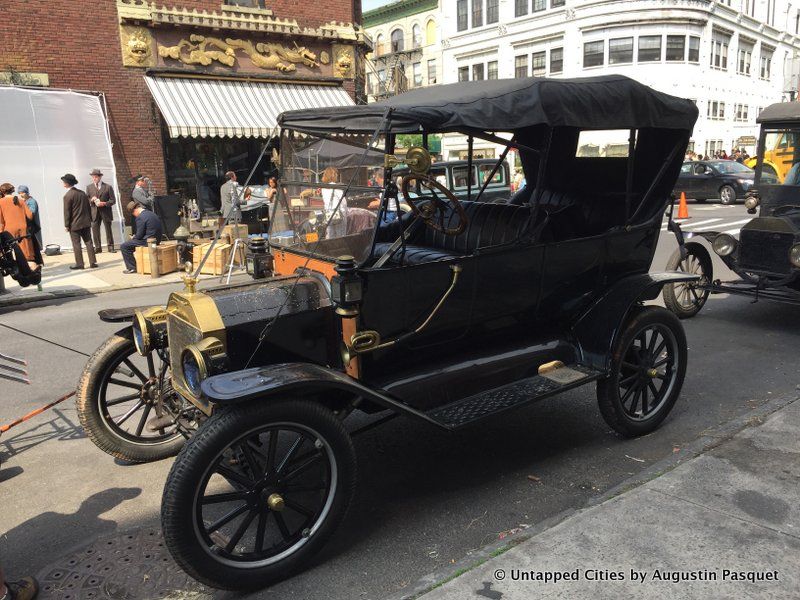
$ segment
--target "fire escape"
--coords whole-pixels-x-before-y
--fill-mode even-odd
[[[407,71],[422,55],[422,50],[420,40],[414,40],[413,47],[406,49],[402,40],[376,45],[372,57],[367,59],[368,83],[368,100],[373,102],[382,100],[409,90],[411,86]]]

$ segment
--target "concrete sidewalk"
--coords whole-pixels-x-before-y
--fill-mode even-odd
[[[639,487],[577,513],[511,548],[497,548],[483,563],[423,595],[426,600],[561,598],[773,598],[800,599],[800,400],[772,413],[763,424],[745,429],[724,443]]]
[[[40,292],[35,285],[22,288],[11,277],[4,278],[5,293],[0,292],[0,308],[44,300],[74,296],[78,296],[118,290],[158,285],[180,283],[184,275],[184,272],[175,272],[154,279],[150,275],[124,274],[124,264],[120,253],[109,253],[105,251],[97,255],[98,268],[72,271],[68,267],[75,263],[72,252],[45,258]],[[220,277],[213,275],[200,275],[200,281],[220,281]],[[231,281],[235,281],[245,272],[236,270]],[[86,261],[86,254],[84,249],[84,258]]]

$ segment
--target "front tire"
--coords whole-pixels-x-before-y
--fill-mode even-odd
[[[680,393],[685,375],[687,360],[686,338],[681,324],[675,315],[661,307],[637,307],[614,342],[610,376],[598,382],[597,393],[600,411],[607,424],[624,437],[634,437],[644,435],[656,429],[670,412]]]
[[[665,285],[662,294],[665,305],[668,309],[681,319],[691,318],[697,314],[704,306],[710,294],[709,289],[698,289],[698,285],[709,285],[713,279],[713,266],[710,255],[705,248],[695,243],[685,244],[686,258],[682,260],[680,249],[676,250],[671,256],[667,264],[667,270],[678,271],[700,276],[699,282],[684,282],[672,283]]]
[[[150,425],[163,409],[164,400],[178,404],[182,402],[171,388],[167,370],[153,351],[148,357],[141,357],[136,351],[130,328],[116,333],[104,342],[89,359],[78,384],[76,400],[76,407],[81,424],[87,435],[98,448],[110,455],[128,462],[139,463],[155,461],[175,455],[184,444],[184,438],[174,424],[167,424],[159,430],[151,431]]]
[[[250,590],[267,586],[307,567],[343,519],[353,494],[356,481],[356,459],[351,440],[342,423],[331,411],[315,402],[263,400],[218,411],[200,428],[177,457],[166,482],[162,499],[161,518],[166,545],[176,562],[192,577],[212,587],[233,590]]]
[[[731,205],[735,203],[736,199],[736,194],[735,190],[732,186],[728,185],[724,185],[719,189],[719,194],[720,202],[724,205]]]

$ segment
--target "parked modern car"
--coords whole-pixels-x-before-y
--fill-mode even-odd
[[[683,163],[674,191],[676,195],[684,192],[688,198],[701,202],[711,199],[718,199],[722,204],[729,205],[734,203],[737,198],[743,198],[753,185],[755,171],[750,168],[738,162],[727,160],[716,160],[712,161],[690,161]]]
[[[459,201],[475,200],[490,175],[494,174],[481,195],[481,201],[492,203],[503,203],[508,201],[512,193],[511,188],[510,169],[507,161],[502,161],[501,165],[495,170],[498,160],[490,159],[476,159],[472,162],[465,160],[437,162],[431,166],[430,175],[441,184],[450,189]],[[410,170],[406,168],[396,171],[397,176],[403,177],[409,174]],[[466,175],[471,171],[471,182]]]
[[[757,120],[761,128],[754,187],[748,191],[745,204],[749,214],[759,214],[742,227],[738,239],[726,233],[712,230],[691,232],[691,240],[682,245],[670,258],[667,267],[698,276],[698,281],[670,283],[664,287],[664,304],[680,318],[692,317],[700,311],[710,294],[736,294],[750,297],[754,300],[768,299],[800,306],[800,149],[793,142],[781,156],[782,174],[780,184],[768,161],[774,156],[775,139],[794,140],[800,133],[800,103],[776,103],[764,109]],[[711,249],[739,278],[731,281],[722,281],[714,277],[711,253],[699,239],[705,240]],[[683,239],[678,226],[678,239]]]

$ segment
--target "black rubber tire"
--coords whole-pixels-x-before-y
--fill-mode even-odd
[[[688,257],[682,261],[679,248],[671,256],[666,267],[668,271],[682,271],[686,272],[688,267],[687,262],[690,257],[694,257],[701,271],[701,276],[709,284],[713,279],[713,265],[710,255],[706,249],[697,243],[689,243],[685,245]],[[703,291],[690,307],[684,304],[679,300],[677,290],[683,290],[683,285],[693,289],[692,285],[679,283],[671,283],[664,286],[662,296],[666,307],[680,319],[686,319],[695,316],[704,306],[710,294],[708,290]]]
[[[113,364],[121,362],[122,358],[136,353],[135,346],[129,329],[118,332],[103,343],[90,358],[86,365],[79,381],[76,396],[76,408],[82,427],[92,442],[105,453],[125,461],[135,463],[151,462],[174,456],[184,444],[185,439],[179,432],[168,439],[149,443],[145,441],[138,443],[119,437],[109,427],[101,414],[100,402],[101,378]]]
[[[687,361],[687,347],[685,334],[682,325],[676,316],[662,307],[637,307],[629,313],[628,319],[613,345],[610,377],[598,381],[597,394],[600,411],[607,424],[623,437],[638,437],[654,431],[665,419],[673,407],[680,393],[685,376]],[[643,420],[633,420],[625,411],[619,396],[621,363],[627,350],[642,330],[654,324],[662,325],[671,331],[675,339],[678,363],[672,379],[672,386],[657,409],[653,410],[651,415]]]
[[[720,202],[724,205],[731,205],[735,204],[736,200],[736,193],[735,189],[731,186],[726,184],[722,186],[719,190],[719,196]]]
[[[190,576],[207,585],[221,589],[243,591],[259,589],[286,578],[306,568],[327,541],[344,518],[354,493],[357,477],[356,455],[350,437],[341,421],[328,409],[318,403],[304,400],[290,401],[262,400],[232,407],[217,412],[203,424],[178,455],[166,481],[162,499],[161,520],[165,543],[173,558]],[[253,429],[272,423],[294,423],[312,428],[330,446],[338,470],[333,502],[325,519],[307,543],[290,555],[276,563],[260,567],[240,568],[218,561],[205,549],[195,529],[195,505],[196,495],[209,466],[229,445]]]

